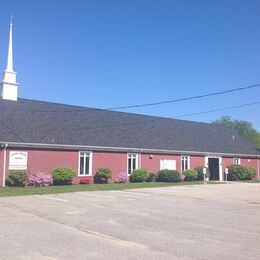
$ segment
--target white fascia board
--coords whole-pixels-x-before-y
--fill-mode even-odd
[[[260,158],[260,155],[254,154],[243,154],[227,153],[205,152],[191,151],[169,150],[151,149],[119,147],[96,146],[77,145],[55,144],[32,143],[7,142],[4,142],[0,141],[0,145],[2,146],[8,144],[9,147],[24,147],[31,148],[54,149],[77,150],[87,149],[85,150],[96,151],[108,151],[115,152],[120,151],[125,152],[144,153],[167,154],[182,154],[193,155],[214,156],[225,156],[232,157],[237,156],[241,157]]]

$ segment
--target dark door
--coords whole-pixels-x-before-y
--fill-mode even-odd
[[[208,162],[210,174],[210,180],[215,180],[219,181],[219,159],[217,158],[208,158]]]

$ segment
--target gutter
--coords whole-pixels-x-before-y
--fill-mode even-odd
[[[134,148],[120,147],[95,146],[74,145],[54,144],[32,143],[28,143],[8,142],[0,142],[0,144],[5,144],[9,146],[10,147],[33,148],[54,149],[77,150],[89,151],[89,150],[93,151],[97,151],[126,152],[144,153],[167,154],[179,154],[186,155],[184,154],[192,155],[215,156],[227,156],[231,157],[235,156],[242,157],[256,158],[260,158],[260,153],[259,155],[255,154],[245,154],[225,153],[207,152],[189,151],[171,150],[149,149]]]
[[[3,168],[3,179],[2,186],[5,187],[6,175],[6,150],[8,145],[7,142],[4,146],[4,153]]]

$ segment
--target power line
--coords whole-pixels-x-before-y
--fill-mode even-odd
[[[81,107],[73,106],[75,108],[65,109],[52,110],[44,109],[29,109],[19,108],[19,112],[20,111],[43,113],[67,113],[71,112],[74,113],[83,112],[87,112],[88,109],[107,110],[118,110],[123,109],[134,108],[150,106],[160,105],[170,103],[174,103],[178,102],[191,100],[196,99],[204,98],[212,96],[220,95],[235,92],[246,90],[254,88],[260,87],[260,83],[257,84],[249,86],[230,89],[217,92],[213,92],[205,94],[188,97],[181,98],[172,100],[156,102],[154,103],[147,103],[143,104],[126,106],[116,107],[106,108],[102,109],[96,108],[85,108]],[[3,106],[0,109],[4,109],[7,107]],[[54,105],[61,105],[63,104],[55,104],[54,102]],[[69,105],[63,105],[65,106],[71,106]],[[18,111],[12,111],[15,113]]]
[[[155,117],[150,119],[137,121],[126,123],[118,123],[107,125],[102,126],[101,130],[102,129],[103,131],[105,128],[109,128],[121,126],[127,126],[127,127],[131,125],[135,126],[137,124],[142,124],[148,122],[156,121],[166,119],[176,119],[183,118],[196,115],[204,114],[221,111],[227,110],[244,107],[260,104],[260,100],[256,102],[249,103],[237,105],[225,107],[220,108],[211,110],[204,111],[193,113],[186,114],[177,116],[167,117],[166,118],[162,117]],[[100,129],[100,126],[98,127],[86,127],[71,129],[72,130],[85,130]]]
[[[217,109],[210,110],[194,113],[186,114],[174,117],[175,118],[179,118],[192,116],[196,115],[205,114],[209,113],[222,111],[227,110],[233,109],[236,108],[244,107],[253,105],[260,104],[260,101],[258,102],[249,103],[245,104],[237,105],[226,107],[221,108]]]
[[[118,110],[132,108],[136,108],[143,107],[160,105],[164,104],[173,103],[177,102],[203,98],[213,96],[225,94],[239,91],[260,87],[260,83],[258,84],[257,84],[245,87],[235,88],[227,90],[217,92],[209,93],[201,95],[191,96],[192,97],[187,97],[171,100],[162,101],[158,102],[150,103],[139,104],[126,106],[115,107],[107,108],[107,110]]]

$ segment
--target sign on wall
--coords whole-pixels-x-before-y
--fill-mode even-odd
[[[19,151],[10,151],[9,158],[9,170],[26,170],[27,168],[27,156],[28,158],[27,152]]]
[[[167,160],[161,159],[160,162],[160,170],[166,169],[171,170],[176,170],[176,160]]]

